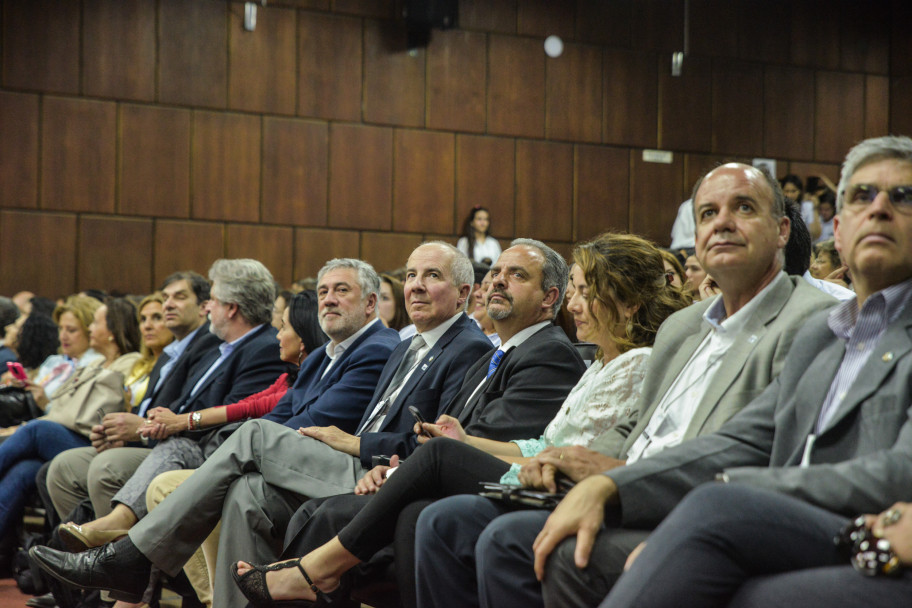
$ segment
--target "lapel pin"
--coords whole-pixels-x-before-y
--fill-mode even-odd
[[[754,344],[758,339],[757,335],[752,335],[748,338],[748,342],[751,344]]]
[[[888,352],[883,354],[882,359],[885,362],[889,362],[893,360],[893,354],[892,352]]]
[[[428,368],[428,366],[427,364],[423,364],[421,370],[424,371]]]

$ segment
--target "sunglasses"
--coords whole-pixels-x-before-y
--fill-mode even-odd
[[[845,191],[844,200],[846,204],[861,206],[871,204],[882,190],[875,185],[865,184],[855,184],[847,187]],[[912,213],[912,185],[901,185],[882,191],[887,194],[888,198],[895,208],[904,213]]]

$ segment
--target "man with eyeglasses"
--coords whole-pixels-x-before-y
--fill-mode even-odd
[[[542,581],[544,605],[598,605],[615,583],[634,544],[648,535],[692,488],[709,481],[733,482],[731,487],[700,489],[707,498],[687,525],[662,525],[604,606],[661,606],[687,598],[688,605],[724,605],[748,578],[816,565],[847,564],[849,560],[833,549],[832,537],[839,530],[818,525],[820,508],[844,517],[878,512],[912,496],[912,282],[912,138],[884,137],[863,141],[848,153],[838,190],[835,243],[853,276],[857,297],[810,319],[796,337],[781,374],[764,392],[715,433],[695,439],[636,462],[580,481],[550,516],[529,550],[521,546],[499,547],[495,537],[485,551],[498,554],[479,569],[480,587],[488,572],[527,563]],[[702,551],[733,559],[732,569],[681,548],[694,541]],[[771,594],[750,605],[777,605]]]

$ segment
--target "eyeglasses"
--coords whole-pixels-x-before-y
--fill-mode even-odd
[[[867,205],[872,203],[881,191],[877,186],[869,184],[856,184],[847,187],[844,194],[844,200],[846,204],[861,206]],[[882,191],[887,194],[889,200],[898,211],[905,213],[912,213],[912,185],[901,185]]]

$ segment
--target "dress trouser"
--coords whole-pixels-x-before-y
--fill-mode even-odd
[[[211,581],[213,578],[220,527],[219,523],[183,567],[186,576],[196,592],[201,603],[208,608],[212,606],[212,588]],[[195,471],[186,469],[163,473],[154,478],[150,484],[146,493],[146,511],[151,511],[169,495]]]
[[[688,603],[701,606],[827,606],[906,606],[912,599],[912,578],[907,574],[897,580],[867,579],[849,567],[847,553],[836,549],[833,538],[848,520],[842,517],[788,496],[740,485],[707,484],[692,491],[653,533],[631,570],[622,577],[602,606],[667,606],[686,597]]]
[[[241,426],[198,469],[152,512],[136,524],[128,535],[142,553],[163,571],[175,576],[221,519],[223,529],[231,532],[220,536],[218,567],[215,579],[214,604],[223,607],[244,606],[243,597],[230,582],[230,564],[240,559],[251,561],[267,561],[279,554],[284,530],[265,542],[247,538],[282,527],[280,522],[262,522],[251,519],[265,514],[263,508],[273,508],[273,504],[263,505],[266,483],[273,489],[282,491],[282,500],[294,499],[292,511],[306,498],[351,492],[362,472],[359,460],[271,421],[253,420]],[[246,553],[247,549],[234,547],[234,540],[257,550],[268,545],[271,551],[266,555]],[[230,595],[220,597],[221,589]]]
[[[47,475],[47,488],[57,512],[61,518],[65,517],[83,500],[87,498],[91,500],[96,517],[103,517],[112,511],[112,498],[130,478],[151,450],[146,448],[112,448],[99,453],[92,446],[68,450],[54,458]]]

